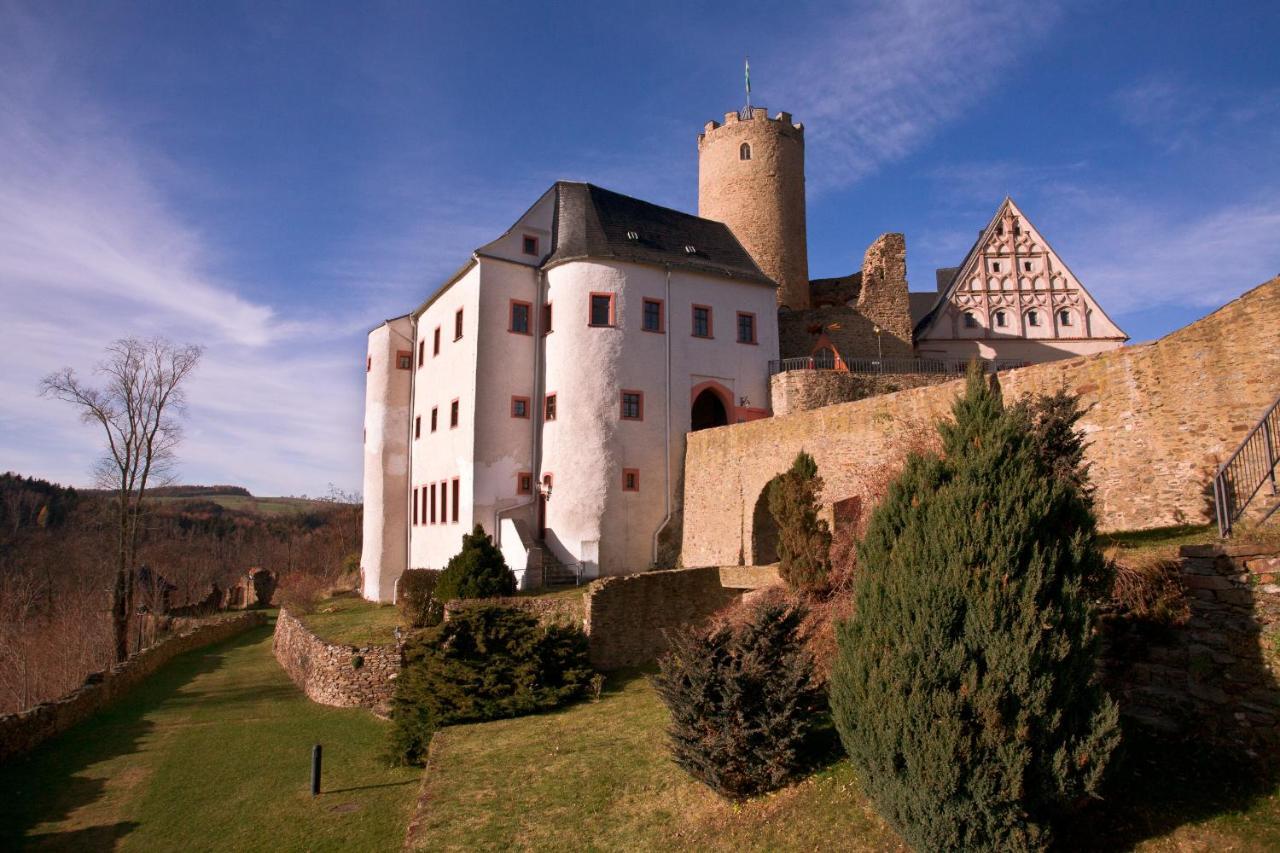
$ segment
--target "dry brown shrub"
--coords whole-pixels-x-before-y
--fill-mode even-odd
[[[303,572],[293,572],[284,576],[280,582],[276,596],[281,605],[294,614],[309,614],[314,612],[319,603],[328,593],[331,581],[322,576]]]
[[[1111,599],[1118,615],[1162,625],[1182,625],[1191,617],[1186,588],[1181,581],[1179,561],[1176,547],[1127,553],[1122,549],[1110,549],[1107,554],[1115,568],[1111,593]]]

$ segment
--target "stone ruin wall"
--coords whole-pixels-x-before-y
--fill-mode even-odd
[[[1145,529],[1188,523],[1207,523],[1212,519],[1211,478],[1216,465],[1226,458],[1280,392],[1280,281],[1277,277],[1205,318],[1152,343],[1000,373],[999,381],[1007,402],[1032,392],[1051,393],[1064,386],[1080,394],[1088,411],[1082,420],[1101,529],[1110,530]],[[753,512],[765,485],[803,449],[813,454],[827,486],[823,498],[828,517],[835,502],[866,495],[879,467],[894,460],[915,435],[932,434],[931,421],[948,414],[954,397],[963,390],[963,379],[788,415],[690,433],[686,450],[682,560],[688,566],[752,563]]]
[[[390,645],[359,646],[330,643],[314,635],[295,617],[282,607],[278,615],[273,643],[273,653],[283,669],[308,698],[320,704],[338,707],[378,708],[389,703],[394,687],[394,680],[401,667],[401,652],[398,646]]]
[[[56,700],[39,704],[24,711],[0,716],[0,762],[6,762],[33,749],[40,744],[94,715],[125,695],[167,663],[180,654],[227,640],[265,622],[265,614],[258,610],[217,617],[191,625],[132,655],[128,659],[106,671],[89,675],[83,686]]]
[[[771,376],[771,405],[774,416],[781,416],[912,388],[934,385],[955,380],[954,375],[910,373],[863,374],[832,370],[792,370]]]

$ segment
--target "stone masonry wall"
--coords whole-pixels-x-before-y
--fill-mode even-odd
[[[585,628],[590,637],[590,652],[592,663],[597,669],[608,670],[638,665],[654,659],[667,648],[666,632],[697,623],[741,598],[742,590],[722,586],[719,568],[679,569],[605,578],[594,582],[587,588]]]
[[[900,342],[911,348],[913,344],[913,326],[910,315],[906,262],[905,236],[900,233],[886,233],[877,238],[865,252],[861,275],[862,285],[857,304],[858,311],[882,329],[882,342],[892,339],[895,346]]]
[[[791,370],[771,376],[771,403],[774,416],[780,416],[907,389],[953,381],[954,375],[909,373],[897,374],[863,374],[832,370]]]
[[[401,667],[401,653],[399,647],[390,645],[356,646],[330,643],[315,636],[296,618],[283,608],[279,611],[273,643],[273,653],[284,670],[312,701],[329,706],[375,708],[389,701],[393,692],[394,680]]]
[[[559,625],[583,627],[586,588],[582,588],[582,595],[568,598],[560,596],[518,596],[481,599],[457,599],[447,602],[444,606],[444,617],[446,622],[453,613],[466,608],[485,605],[497,605],[521,610],[534,616],[543,625]]]
[[[1100,523],[1103,530],[1143,529],[1212,520],[1211,475],[1280,392],[1280,279],[1276,277],[1203,319],[1154,342],[1086,357],[1042,364],[1001,373],[998,379],[1007,402],[1032,392],[1050,393],[1064,386],[1080,394],[1088,411],[1080,423],[1089,441],[1087,453]],[[787,469],[800,449],[812,452],[826,485],[823,499],[827,512],[835,501],[868,496],[867,482],[880,464],[893,461],[915,433],[932,432],[931,421],[948,414],[963,379],[789,415],[689,433],[686,450],[682,560],[685,565],[724,565],[750,561],[754,507],[769,479]]]
[[[1259,753],[1272,751],[1280,745],[1280,558],[1275,548],[1234,544],[1183,547],[1179,574],[1188,598],[1190,618],[1181,626],[1149,625],[1116,617],[1103,620],[1105,682],[1126,717],[1161,732],[1227,744]]]
[[[265,614],[259,611],[249,611],[215,618],[174,634],[139,652],[107,671],[90,675],[82,687],[55,701],[42,703],[24,711],[0,716],[0,764],[27,752],[56,735],[87,719],[119,699],[179,654],[224,641],[264,622]]]

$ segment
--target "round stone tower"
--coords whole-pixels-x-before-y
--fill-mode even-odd
[[[765,273],[778,283],[778,304],[796,310],[809,307],[804,172],[804,137],[802,124],[793,124],[790,114],[781,112],[771,120],[764,108],[752,108],[749,113],[727,112],[723,125],[709,120],[699,138],[699,216],[726,223]]]

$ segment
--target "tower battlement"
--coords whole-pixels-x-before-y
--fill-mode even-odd
[[[734,111],[725,113],[723,124],[713,119],[706,122],[703,132],[699,134],[699,145],[701,146],[706,136],[719,129],[749,122],[767,122],[775,126],[777,130],[787,134],[793,134],[803,137],[804,125],[800,123],[793,123],[791,114],[782,110],[774,118],[769,118],[767,109],[762,107],[754,107],[747,111]]]

